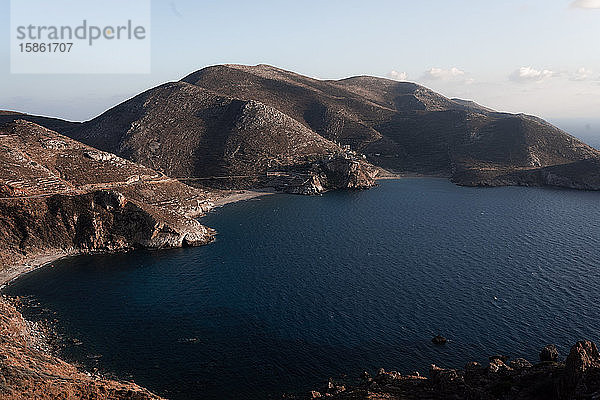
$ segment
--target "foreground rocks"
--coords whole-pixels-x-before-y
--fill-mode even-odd
[[[518,400],[547,400],[596,399],[600,398],[600,355],[595,344],[589,341],[580,341],[575,344],[564,362],[557,361],[558,355],[554,346],[546,346],[541,353],[542,362],[535,364],[520,358],[511,361],[505,356],[492,356],[487,366],[472,361],[466,365],[464,369],[445,369],[431,364],[428,378],[417,375],[403,375],[397,372],[387,372],[382,369],[373,377],[365,372],[358,382],[352,384],[335,382],[330,380],[324,388],[311,392],[304,398],[351,399],[391,400],[419,399]]]

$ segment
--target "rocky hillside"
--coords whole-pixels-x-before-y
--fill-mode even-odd
[[[325,138],[338,142],[366,155],[373,164],[401,173],[437,174],[450,177],[459,184],[474,185],[539,184],[600,189],[597,184],[598,170],[581,177],[582,182],[573,182],[571,174],[582,161],[600,159],[600,152],[540,119],[522,114],[516,115],[496,112],[472,102],[455,99],[451,100],[417,84],[364,76],[334,81],[316,80],[266,65],[253,66],[225,65],[205,68],[186,77],[181,81],[246,100],[255,100],[278,109]],[[562,166],[552,169],[553,178],[541,179],[546,167]]]
[[[162,85],[141,94],[67,133],[78,140],[162,172],[172,177],[183,178],[209,183],[222,182],[235,185],[246,182],[253,186],[275,186],[288,191],[318,191],[348,187],[368,187],[373,184],[372,177],[375,171],[357,155],[318,134],[302,123],[272,106],[253,100],[244,100],[183,82],[176,82]],[[346,179],[339,179],[339,174],[347,174]]]
[[[508,356],[491,356],[488,365],[482,365],[476,362],[470,362],[462,369],[445,369],[432,365],[429,372],[429,378],[417,375],[403,375],[397,372],[387,372],[382,369],[372,377],[366,371],[358,382],[338,382],[331,380],[321,389],[313,391],[306,397],[291,397],[299,399],[364,400],[445,400],[552,400],[595,399],[600,396],[600,355],[595,344],[588,341],[581,341],[574,345],[565,361],[560,361],[556,347],[552,345],[546,346],[540,353],[540,362],[535,364],[520,358],[510,361]]]
[[[0,115],[0,122],[23,118],[36,122],[90,145],[175,177],[197,179],[193,182],[216,186],[274,186],[292,192],[316,192],[329,189],[372,186],[374,173],[371,164],[395,173],[445,176],[462,185],[547,185],[574,188],[599,189],[600,171],[595,168],[600,152],[539,118],[521,114],[500,113],[470,101],[447,98],[417,84],[366,76],[331,81],[317,80],[270,66],[217,65],[194,72],[178,82],[168,83],[143,93],[84,123],[71,123],[44,117]],[[338,172],[343,159],[345,179],[331,179],[327,165],[332,159]],[[581,169],[582,164],[595,169]]]
[[[33,123],[20,120],[0,127],[0,235],[3,239],[0,243],[0,272],[5,275],[10,266],[41,255],[56,253],[65,254],[93,251],[126,249],[136,247],[172,247],[207,243],[212,237],[212,232],[190,217],[198,215],[210,208],[211,194],[188,186],[168,178],[150,169],[82,144]]]

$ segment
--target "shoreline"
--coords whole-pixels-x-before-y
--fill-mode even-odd
[[[63,251],[58,251],[54,252],[50,252],[27,258],[20,264],[10,266],[0,272],[0,294],[4,288],[20,277],[52,263],[56,261],[67,257],[79,255],[84,253],[76,252],[71,253]]]
[[[57,250],[55,251],[49,250],[48,252],[28,257],[19,263],[7,267],[0,271],[0,294],[9,285],[16,280],[25,275],[62,259],[87,254],[108,254],[112,251],[88,251],[90,252]],[[212,202],[213,206],[208,212],[195,218],[199,218],[209,213],[215,209],[226,205],[270,195],[277,194],[275,190],[239,190],[228,194]],[[131,251],[131,249],[125,249],[118,252],[124,252]]]
[[[427,378],[418,375],[402,375],[397,372],[386,372],[382,370],[372,378],[368,373],[361,383],[356,383],[359,379],[337,382],[333,386],[329,383],[327,388],[318,388],[319,392],[313,391],[306,399],[311,398],[318,393],[320,398],[325,393],[334,399],[345,399],[344,395],[362,395],[366,393],[378,393],[385,395],[387,390],[394,394],[397,386],[408,393],[419,391],[426,393],[440,390],[438,386],[439,376],[452,375],[458,376],[457,380],[452,379],[449,392],[460,393],[460,379],[472,371],[458,368],[443,369],[435,367],[430,372],[431,376]],[[116,251],[49,251],[43,254],[26,258],[18,265],[12,266],[0,272],[0,293],[5,299],[9,303],[11,299],[1,292],[14,281],[27,274],[62,259],[84,255],[97,255],[129,252],[134,249],[124,249]],[[505,356],[492,356],[489,365],[477,366],[477,370],[496,380],[496,368],[508,371],[524,372],[538,380],[537,363],[529,363],[529,366],[523,366],[519,358],[510,363],[499,358]],[[279,193],[271,190],[236,190],[231,191],[212,203],[213,207],[202,216],[225,205],[258,198]],[[443,177],[429,176],[387,176],[376,180],[400,180],[404,178],[422,178],[447,179]],[[539,364],[544,366],[544,373],[563,372],[559,365]],[[128,382],[117,378],[108,378],[95,372],[93,376],[116,380],[116,382]],[[291,399],[304,400],[305,396],[291,397]],[[521,383],[515,379],[514,387],[520,387]],[[87,368],[80,371],[86,374]],[[136,382],[131,378],[131,383]],[[67,365],[73,365],[71,361]]]
[[[212,202],[214,208],[218,208],[230,204],[236,203],[242,201],[249,200],[265,196],[277,194],[280,193],[271,188],[267,188],[263,190],[258,189],[254,190],[234,190],[229,194]],[[213,210],[211,209],[209,212]]]
[[[87,254],[103,254],[112,253],[109,251],[92,251],[88,252],[56,250],[28,257],[18,264],[11,265],[0,271],[0,293],[7,286],[20,277],[64,258],[77,256]],[[214,210],[221,207],[243,201],[251,200],[266,196],[279,194],[282,193],[270,188],[262,189],[234,190],[223,196],[212,201],[212,208],[206,213],[197,216],[194,218],[200,218]],[[432,175],[411,175],[389,174],[391,175],[379,176],[374,180],[397,180],[409,178],[433,178],[446,179],[445,177]],[[131,250],[121,250],[126,252]]]
[[[38,330],[36,323],[26,319],[16,307],[12,297],[5,294],[4,289],[18,279],[32,272],[47,266],[61,259],[87,254],[106,254],[130,251],[134,248],[127,248],[117,251],[83,251],[72,249],[68,250],[60,249],[49,249],[43,252],[24,257],[18,262],[10,265],[0,270],[0,308],[12,311],[14,318],[8,321],[11,325],[10,330],[17,326],[24,326],[25,340],[31,343],[38,343],[33,345],[38,355],[50,364],[43,370],[60,368],[68,369],[68,379],[82,381],[74,384],[78,388],[77,383],[84,386],[90,391],[96,390],[96,386],[100,386],[99,392],[105,395],[108,387],[109,393],[114,390],[115,398],[119,398],[121,393],[133,393],[138,394],[140,399],[161,399],[163,398],[129,380],[109,378],[104,375],[82,369],[63,359],[48,348],[44,348],[41,343],[46,344],[47,337],[43,330]],[[196,217],[197,219],[215,209],[225,205],[256,198],[276,193],[267,190],[259,191],[244,190],[227,193],[213,202],[213,206],[210,210]],[[23,359],[27,358],[17,357],[14,364],[20,367]],[[28,372],[31,368],[31,362],[27,360],[27,366],[23,368]],[[7,345],[12,346],[12,342]],[[0,352],[4,351],[0,347]]]

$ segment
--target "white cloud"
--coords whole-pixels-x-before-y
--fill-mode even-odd
[[[519,82],[540,82],[552,77],[557,76],[555,72],[546,69],[540,70],[534,68],[530,66],[526,67],[522,67],[512,73],[509,77],[512,81]]]
[[[570,79],[576,81],[584,81],[589,79],[592,77],[593,71],[590,70],[584,67],[582,67],[572,74]]]
[[[600,0],[573,0],[570,6],[573,8],[592,9],[600,9]]]
[[[407,81],[408,77],[408,74],[405,72],[400,72],[393,70],[392,71],[388,73],[388,77],[391,79],[398,81]]]
[[[424,73],[423,79],[430,80],[447,80],[460,78],[464,77],[465,73],[464,71],[456,67],[453,67],[450,69],[435,68],[435,67],[430,69]]]

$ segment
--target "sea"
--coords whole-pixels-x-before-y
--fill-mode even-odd
[[[61,338],[60,355],[67,360],[121,379],[132,380],[169,399],[280,399],[284,393],[306,393],[323,385],[329,379],[351,381],[366,371],[374,374],[379,368],[426,375],[431,363],[446,368],[462,367],[469,361],[487,362],[488,356],[499,354],[536,361],[543,345],[555,344],[563,358],[578,339],[600,340],[600,193],[546,188],[472,188],[456,186],[444,179],[408,178],[380,181],[378,187],[365,191],[327,193],[321,196],[273,195],[228,205],[208,214],[200,220],[219,231],[215,242],[205,247],[72,257],[22,276],[3,291],[26,300],[25,315],[32,320],[52,320]],[[449,339],[445,345],[434,345],[430,339],[439,334]]]

